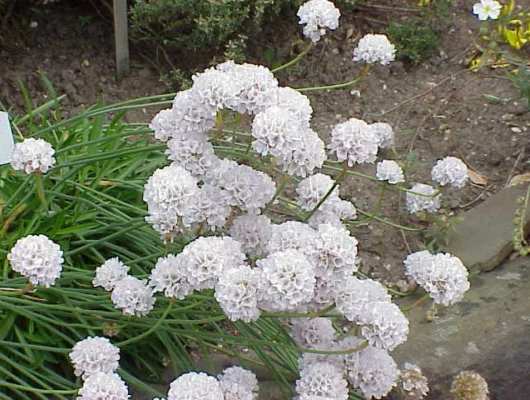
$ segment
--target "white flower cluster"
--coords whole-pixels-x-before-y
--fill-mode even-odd
[[[97,337],[89,337],[76,343],[69,355],[71,361],[74,367],[74,372],[76,376],[80,376],[84,381],[83,386],[79,389],[77,400],[111,399],[114,400],[125,400],[130,398],[126,384],[115,372],[119,365],[119,348],[111,344],[107,338]]]
[[[395,161],[391,160],[383,160],[377,164],[376,171],[376,176],[378,180],[387,181],[391,184],[395,184],[405,182],[403,171],[401,167]]]
[[[23,171],[27,174],[38,172],[45,173],[57,162],[53,156],[55,152],[51,144],[42,139],[29,138],[16,144],[13,150],[11,158],[11,165],[13,169]]]
[[[128,275],[129,267],[124,264],[116,257],[105,261],[101,266],[96,269],[96,275],[92,282],[94,287],[102,287],[107,291],[111,291],[111,299],[116,308],[121,310],[126,315],[145,316],[153,309],[155,301],[152,288],[148,286],[148,281],[139,279],[135,277]]]
[[[434,255],[425,250],[410,254],[404,261],[407,276],[418,284],[424,289],[436,303],[448,306],[460,301],[466,291],[471,287],[468,278],[468,271],[459,258],[446,253],[441,253]]]
[[[415,183],[412,187],[409,192],[406,193],[406,202],[407,208],[410,213],[414,213],[423,210],[431,212],[436,212],[440,207],[440,194],[434,195],[438,192],[435,188],[429,185],[419,183]]]
[[[34,285],[41,285],[47,287],[51,287],[60,276],[62,270],[63,256],[60,246],[44,235],[29,235],[18,240],[7,255],[7,259],[9,260],[12,270],[18,272],[29,279],[30,283]]]
[[[353,61],[361,61],[370,64],[378,62],[382,65],[389,65],[395,58],[395,47],[388,39],[386,35],[376,34],[368,34],[359,40],[358,44],[354,52]]]
[[[267,251],[268,243],[272,233],[272,227],[270,219],[266,216],[262,215],[248,214],[242,214],[233,220],[230,230],[230,235],[241,244],[242,250],[248,255],[262,257]]]
[[[468,172],[467,167],[460,159],[453,157],[446,157],[443,159],[438,161],[433,168],[431,172],[432,180],[443,186],[448,185],[448,184],[456,188],[462,188],[465,184],[468,178]]]
[[[203,372],[191,372],[183,374],[171,382],[167,398],[167,400],[256,400],[258,388],[257,380],[255,376],[252,372],[237,366],[233,366],[226,369],[216,378]]]
[[[423,374],[421,370],[417,365],[410,363],[406,362],[404,365],[404,369],[400,371],[400,382],[403,389],[407,394],[407,398],[413,400],[420,400],[427,395],[429,391],[428,382],[427,378]]]
[[[339,25],[340,12],[331,1],[323,0],[309,0],[302,5],[298,10],[297,15],[300,19],[299,24],[305,24],[303,31],[304,35],[315,43],[319,41],[322,36],[326,34],[325,27],[333,30],[337,29]]]
[[[342,371],[331,363],[325,362],[316,362],[309,365],[300,371],[300,378],[296,383],[296,392],[302,396],[318,396],[335,400],[348,400],[348,382],[344,379]]]

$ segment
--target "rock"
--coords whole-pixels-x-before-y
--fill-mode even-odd
[[[427,305],[409,311],[410,329],[409,340],[391,353],[400,367],[406,361],[418,364],[431,383],[428,399],[448,399],[451,380],[460,371],[466,369],[477,370],[488,382],[492,399],[527,399],[530,388],[530,337],[528,333],[530,326],[530,303],[527,298],[530,291],[530,257],[522,257],[513,261],[509,261],[494,271],[482,274],[471,280],[471,288],[465,295],[463,301],[450,307],[438,308],[438,319],[432,322],[426,322]],[[423,294],[418,294],[415,299],[401,299],[401,303],[411,304]]]
[[[496,267],[508,256],[513,249],[512,234],[514,227],[512,223],[517,205],[517,198],[526,194],[526,184],[521,186],[506,188],[490,197],[480,205],[462,215],[463,218],[448,235],[448,241],[449,245],[444,247],[443,250],[460,258],[468,269],[487,271]],[[530,226],[530,212],[525,213],[524,229],[527,233]]]

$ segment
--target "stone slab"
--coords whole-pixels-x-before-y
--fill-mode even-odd
[[[517,198],[526,195],[527,185],[521,185],[504,189],[490,197],[481,204],[462,215],[463,220],[456,225],[454,230],[449,234],[448,241],[449,245],[442,249],[445,251],[459,257],[470,270],[488,271],[499,265],[513,250],[512,235],[514,227],[512,223],[517,206]],[[525,215],[525,233],[530,226],[530,210]]]
[[[522,257],[515,260],[505,263],[496,270],[482,274],[471,280],[471,288],[464,297],[463,301],[450,307],[439,309],[439,318],[432,322],[427,322],[426,315],[429,305],[424,305],[409,312],[410,330],[408,341],[393,351],[393,356],[400,367],[406,361],[418,364],[430,381],[431,391],[427,399],[451,399],[449,391],[452,378],[460,371],[466,369],[476,370],[488,381],[492,400],[519,400],[530,399],[530,257]],[[401,299],[400,305],[413,303],[416,299]]]

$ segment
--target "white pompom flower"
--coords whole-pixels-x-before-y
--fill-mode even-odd
[[[415,183],[412,187],[409,192],[406,193],[406,202],[407,208],[410,213],[413,213],[424,210],[430,212],[436,212],[440,207],[440,194],[432,196],[437,193],[436,189],[429,185],[419,183]]]
[[[199,190],[197,195],[193,202],[190,203],[187,215],[184,216],[183,220],[184,226],[191,226],[197,223],[204,223],[213,231],[214,231],[225,226],[232,209],[228,204],[228,196],[225,191],[216,186],[208,184],[203,184]]]
[[[380,141],[379,137],[376,133],[365,121],[356,118],[352,118],[347,121],[338,124],[333,127],[331,134],[331,141],[328,147],[332,153],[336,153],[338,161],[347,161],[350,167],[356,163],[360,164],[367,163],[373,163],[376,159]]]
[[[394,132],[392,126],[387,123],[381,122],[376,122],[378,123],[373,123],[369,125],[375,132],[379,139],[379,147],[382,149],[386,149],[390,147],[394,144]]]
[[[357,269],[357,246],[358,242],[356,238],[351,236],[348,230],[341,226],[335,226],[326,223],[319,225],[317,229],[318,237],[314,251],[314,255],[317,265],[316,273],[317,277],[324,279],[330,279],[334,275],[348,276],[353,274]]]
[[[272,233],[272,225],[270,220],[266,215],[244,214],[235,218],[230,229],[230,235],[236,240],[241,243],[242,249],[247,255],[260,257],[266,254],[268,243]]]
[[[296,176],[304,178],[308,175],[312,174],[315,169],[321,168],[327,157],[325,149],[325,144],[320,138],[316,132],[308,128],[302,136],[301,142],[285,157],[280,157],[275,160],[279,168],[290,175]]]
[[[437,161],[431,172],[431,176],[433,180],[442,186],[450,185],[456,188],[462,188],[468,180],[468,170],[466,164],[460,159],[453,157],[446,157],[443,159]]]
[[[403,389],[407,394],[407,397],[412,400],[419,400],[428,394],[429,390],[427,378],[423,374],[419,366],[411,363],[405,362],[404,367],[400,372],[400,382]]]
[[[76,343],[69,354],[69,357],[74,367],[74,374],[85,379],[89,376],[97,372],[110,373],[114,372],[119,366],[120,353],[120,349],[112,344],[107,338],[101,337],[89,337]]]
[[[292,320],[292,336],[295,341],[301,348],[312,349],[320,349],[331,343],[336,337],[336,333],[329,318],[322,318],[321,317],[312,319],[306,318],[297,318]]]
[[[459,258],[446,253],[440,253],[436,255],[431,255],[426,251],[421,251],[408,256],[404,263],[407,276],[419,284],[433,299],[435,303],[447,306],[458,302],[462,299],[465,292],[471,287],[468,278],[468,271]]]
[[[191,285],[195,290],[212,289],[216,286],[218,280],[221,275],[225,273],[228,268],[244,264],[247,256],[241,251],[241,244],[229,236],[219,237],[211,236],[209,237],[200,237],[189,243],[177,257],[181,259],[186,278]]]
[[[262,312],[258,309],[258,299],[257,295],[260,282],[260,271],[251,268],[247,265],[240,265],[242,266],[228,268],[220,277],[215,288],[215,297],[222,309],[231,321],[241,320],[245,322],[256,321]]]
[[[115,373],[108,373],[98,372],[88,376],[79,390],[77,400],[126,400],[130,398],[129,392],[126,383],[122,380],[120,376]]]
[[[59,245],[54,242],[44,235],[29,235],[18,240],[7,255],[12,270],[17,272],[28,278],[31,284],[49,287],[59,278],[62,270],[62,265],[64,261],[62,252]]]
[[[190,172],[194,177],[201,178],[205,175],[207,171],[217,166],[218,162],[218,158],[214,153],[214,147],[207,141],[207,137],[203,133],[191,134],[172,137],[167,143],[168,148],[165,153],[168,154],[168,159],[172,161],[174,166],[179,166]]]
[[[171,137],[180,136],[185,136],[203,133],[206,133],[215,126],[216,109],[202,103],[200,98],[192,88],[187,90],[178,92],[173,102],[172,113],[173,111],[174,129]]]
[[[217,379],[202,372],[190,372],[182,375],[170,383],[170,388],[168,393],[167,400],[223,400],[224,398],[223,392]]]
[[[362,395],[369,399],[373,398],[380,399],[388,394],[397,383],[399,371],[395,362],[386,350],[375,348],[371,346],[367,347],[357,352],[345,355],[344,357],[347,369],[347,377],[350,383],[361,391]]]
[[[409,321],[397,305],[389,301],[378,301],[368,306],[358,319],[358,324],[362,326],[361,333],[368,341],[371,346],[388,350],[390,351],[407,340],[409,329]]]
[[[272,225],[272,232],[267,245],[267,253],[269,254],[289,249],[300,250],[306,257],[310,257],[312,255],[318,239],[318,233],[308,225],[298,221],[288,221],[281,224],[276,224]]]
[[[216,111],[231,106],[237,101],[238,95],[238,88],[229,73],[212,68],[209,68],[201,73],[197,74],[192,77],[193,82],[193,86],[191,90],[193,94],[201,104]]]
[[[340,12],[331,1],[323,0],[309,0],[302,5],[298,10],[297,15],[300,19],[299,24],[305,24],[303,31],[304,35],[315,43],[319,41],[321,37],[325,35],[326,32],[325,27],[333,30],[337,29],[339,25]]]
[[[497,20],[502,10],[502,5],[498,1],[492,0],[480,0],[480,2],[473,5],[473,14],[477,15],[477,16],[480,21],[484,21],[488,19]]]
[[[221,389],[224,395],[224,400],[257,400],[259,387],[257,379],[254,373],[239,366],[233,366],[223,370],[223,372],[217,376]]]
[[[135,277],[128,276],[117,282],[111,294],[111,299],[116,308],[122,310],[123,314],[127,316],[131,316],[133,315],[141,317],[146,315],[153,309],[155,301],[152,290],[148,285],[148,280],[141,280]]]
[[[115,286],[117,282],[123,279],[128,275],[129,267],[121,262],[118,257],[114,257],[105,261],[100,267],[96,268],[96,275],[92,282],[94,287],[103,287],[107,291],[111,291]]]
[[[288,87],[281,87],[277,89],[277,104],[280,108],[289,110],[297,121],[305,128],[309,128],[310,122],[312,116],[313,110],[310,104],[309,98],[295,89]]]
[[[349,392],[347,387],[348,383],[343,377],[343,372],[330,363],[324,362],[318,362],[308,366],[300,371],[300,379],[296,381],[296,392],[300,395],[305,395],[318,396],[335,400],[347,400]]]
[[[402,168],[395,161],[391,160],[383,160],[377,164],[376,171],[376,175],[377,179],[383,181],[387,181],[391,184],[395,184],[405,182],[404,175]]]
[[[386,35],[378,34],[368,34],[359,40],[358,44],[354,51],[353,61],[361,61],[370,64],[378,62],[382,65],[389,65],[395,58],[395,47],[388,39]]]
[[[55,152],[51,144],[42,139],[28,138],[21,142],[15,144],[11,158],[11,165],[14,170],[23,170],[26,174],[35,173],[46,173],[56,162],[54,157]]]
[[[183,264],[182,263],[182,258],[169,253],[168,256],[158,259],[149,277],[149,287],[153,288],[153,293],[159,292],[163,291],[165,296],[182,300],[188,295],[193,293],[194,289],[187,279],[186,272]]]
[[[298,307],[311,300],[314,293],[315,279],[314,267],[300,251],[291,249],[276,252],[256,262],[261,271],[261,278],[260,287],[258,293],[258,299],[260,308],[271,312],[282,311],[293,311]]]

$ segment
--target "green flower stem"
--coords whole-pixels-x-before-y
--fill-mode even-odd
[[[279,197],[288,181],[289,181],[289,176],[287,175],[283,175],[279,185],[278,186],[275,193],[271,199],[265,206],[262,211],[262,215],[263,213],[264,215],[269,208],[276,200]]]
[[[116,344],[118,347],[124,347],[132,343],[134,343],[148,336],[156,330],[165,320],[174,304],[174,301],[170,301],[164,313],[160,318],[151,328],[139,335],[128,339],[124,341],[120,342]]]
[[[357,212],[365,216],[370,217],[375,220],[384,224],[400,229],[405,231],[416,232],[421,232],[425,230],[427,228],[414,228],[401,225],[384,219],[377,216],[371,216],[371,213],[369,213],[358,208],[357,207]]]
[[[303,92],[329,90],[340,89],[348,87],[360,82],[366,77],[371,68],[371,64],[366,64],[364,69],[360,76],[350,81],[342,83],[326,86],[313,87],[299,88],[295,88],[296,91]]]
[[[369,221],[375,217],[379,211],[384,193],[387,186],[386,184],[382,184],[380,190],[380,191],[376,200],[376,203],[373,210],[372,211],[367,217],[359,221],[356,221],[356,224],[361,224],[365,223]]]
[[[312,319],[323,316],[328,312],[333,310],[335,308],[335,304],[333,302],[333,304],[311,313],[308,315],[309,319]]]
[[[401,292],[394,289],[385,285],[384,285],[388,292],[401,297],[406,297],[410,296],[416,292],[417,288],[417,287],[410,291],[406,292]],[[365,279],[371,279],[370,277],[363,273],[359,271],[356,271],[355,274]]]
[[[410,311],[415,308],[420,306],[430,299],[430,298],[429,294],[425,294],[425,295],[421,297],[421,298],[411,305],[406,307],[403,307],[401,308],[402,312],[406,313]]]
[[[282,65],[271,70],[271,72],[275,73],[282,70],[287,68],[295,64],[301,60],[313,47],[314,45],[312,41],[311,41],[305,49],[293,59],[285,64]]]
[[[160,398],[165,398],[166,394],[163,394],[135,377],[130,373],[126,370],[122,368],[118,368],[118,372],[127,382],[140,389],[151,394],[151,395],[156,396]]]
[[[10,383],[0,380],[0,386],[16,389],[29,392],[36,394],[42,394],[63,395],[77,394],[78,390],[79,389],[67,390],[41,389],[33,388],[23,385],[19,385]]]
[[[303,218],[303,222],[307,222],[311,217],[319,208],[326,200],[340,183],[346,174],[348,170],[348,164],[346,160],[343,163],[343,167],[339,175],[335,181],[333,183],[331,187],[326,194],[322,197],[314,208]]]
[[[39,345],[23,343],[19,343],[15,342],[0,340],[0,346],[12,347],[16,347],[26,349],[30,349],[48,352],[66,354],[71,352],[71,349]]]

